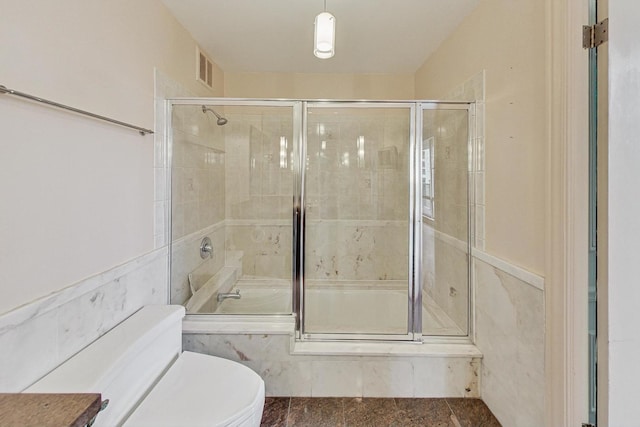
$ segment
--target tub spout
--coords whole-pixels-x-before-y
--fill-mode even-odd
[[[240,291],[238,288],[235,292],[229,293],[218,293],[217,296],[217,301],[220,302],[228,298],[236,299],[240,299],[241,298]]]

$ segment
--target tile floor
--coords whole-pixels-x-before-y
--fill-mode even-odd
[[[500,427],[500,424],[481,399],[448,398],[432,399],[408,398],[332,398],[266,397],[265,406],[261,426],[266,427],[350,427],[354,426],[381,427],[389,426],[406,427]]]

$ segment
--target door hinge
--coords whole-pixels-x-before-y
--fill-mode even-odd
[[[608,18],[598,23],[593,25],[587,25],[583,26],[583,48],[588,49],[595,48],[608,41],[608,23],[609,21]]]

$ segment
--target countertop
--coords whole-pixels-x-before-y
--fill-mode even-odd
[[[24,393],[0,394],[0,426],[23,427],[37,426],[42,427],[83,427],[99,412],[101,405],[101,394],[38,394]]]

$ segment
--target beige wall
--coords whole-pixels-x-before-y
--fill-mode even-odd
[[[4,312],[153,250],[153,136],[140,136],[135,132],[5,95],[0,98],[0,115],[3,125],[0,141],[0,193],[2,197],[0,215],[0,312]],[[63,0],[54,2],[30,0],[3,2],[0,17],[0,55],[2,62],[2,85],[148,128],[154,127],[154,66],[198,95],[219,96],[223,95],[224,77],[219,67],[215,71],[215,91],[210,91],[195,81],[195,42],[158,0],[114,1]]]
[[[545,4],[537,0],[527,0],[516,2],[509,0],[482,0],[477,9],[464,19],[461,25],[440,47],[417,72],[415,81],[416,99],[438,99],[481,70],[486,70],[486,215],[485,235],[486,251],[539,274],[544,274],[545,197],[547,137],[546,139],[545,62],[544,44],[541,40],[541,32],[545,27]]]
[[[414,74],[331,74],[309,73],[251,73],[225,72],[225,97],[312,99],[414,99]]]
[[[485,69],[485,196],[484,235],[486,252],[542,276],[546,273],[545,256],[547,181],[548,126],[547,119],[547,62],[542,31],[546,28],[545,3],[538,0],[481,0],[478,6],[416,73],[416,97],[439,99],[480,71]],[[481,396],[504,425],[543,425],[544,407],[545,356],[544,351],[545,328],[544,289],[524,282],[495,265],[489,265],[476,258],[474,262],[476,295],[475,318],[475,343],[483,354]]]

